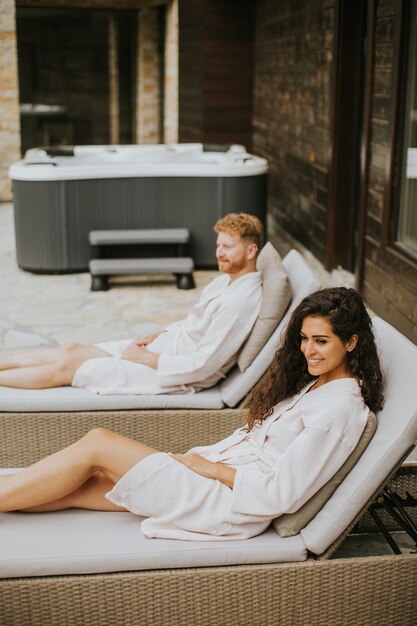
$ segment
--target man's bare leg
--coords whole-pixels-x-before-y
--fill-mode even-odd
[[[49,348],[44,348],[36,350],[5,352],[7,353],[0,354],[0,370],[15,369],[13,368],[27,367],[46,364],[55,362],[63,357],[65,346],[59,346],[61,347]]]
[[[105,510],[120,510],[106,500],[103,495],[134,465],[157,450],[105,429],[98,428],[91,431],[74,444],[47,457],[18,473],[0,477],[0,511],[30,510],[34,511],[63,509],[82,505],[82,508]],[[52,508],[47,508],[50,503]]]
[[[82,363],[91,358],[108,357],[110,356],[107,352],[93,345],[73,343],[51,350],[56,350],[57,359],[50,362],[41,362],[27,366],[22,365],[17,366],[13,369],[5,369],[0,372],[0,386],[4,386],[16,388],[37,389],[49,388],[70,385],[76,371]],[[39,355],[43,351],[39,351]]]

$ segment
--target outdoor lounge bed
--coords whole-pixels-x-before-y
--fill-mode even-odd
[[[292,311],[305,296],[320,288],[319,280],[298,252],[292,249],[283,261],[292,289],[292,300],[285,315],[270,338],[249,367],[242,374],[237,366],[215,387],[192,394],[167,394],[152,396],[102,396],[94,394],[87,390],[69,387],[43,390],[22,390],[0,387],[0,427],[2,435],[2,445],[0,449],[0,466],[23,466],[71,443],[95,426],[104,426],[128,436],[145,441],[154,447],[179,451],[189,449],[198,442],[202,445],[213,442],[228,434],[244,421],[244,399],[268,368],[280,341],[282,331]]]
[[[147,539],[141,535],[137,518],[129,513],[104,513],[72,510],[53,514],[0,514],[0,521],[0,613],[6,626],[59,624],[187,626],[254,625],[329,626],[411,625],[417,621],[417,554],[327,560],[413,446],[417,436],[417,389],[415,383],[417,348],[384,321],[374,317],[374,326],[387,385],[384,409],[379,413],[376,433],[357,463],[316,516],[294,537],[279,537],[272,526],[260,536],[241,541],[193,542]]]

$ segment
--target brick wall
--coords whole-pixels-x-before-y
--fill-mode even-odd
[[[11,185],[7,175],[8,167],[19,158],[20,152],[19,98],[18,93],[15,15],[14,0],[0,0],[0,122],[0,201],[6,201],[11,199]]]
[[[334,22],[334,1],[312,0],[308,3],[291,0],[259,0],[257,5],[255,51],[254,114],[254,129],[253,144],[254,152],[267,158],[270,166],[269,183],[269,210],[272,234],[285,241],[296,240],[311,251],[320,261],[324,262],[328,192],[330,125],[330,83]]]
[[[377,4],[374,41],[373,76],[373,97],[371,119],[370,165],[368,178],[364,281],[364,295],[374,311],[392,324],[417,344],[417,263],[409,261],[403,256],[393,251],[391,247],[385,245],[383,228],[384,214],[391,211],[390,203],[391,199],[387,189],[388,181],[386,176],[387,166],[389,162],[389,137],[392,127],[392,109],[396,95],[393,87],[394,55],[394,38],[397,16],[395,12],[396,0],[380,0]]]

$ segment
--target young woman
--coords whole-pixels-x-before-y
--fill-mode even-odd
[[[185,454],[164,453],[102,428],[92,430],[76,443],[38,462],[17,474],[0,477],[0,511],[23,510],[33,512],[59,510],[72,507],[111,511],[128,510],[146,518],[141,524],[145,536],[202,540],[240,539],[256,535],[263,531],[275,516],[295,511],[332,477],[354,449],[365,426],[369,410],[378,411],[382,405],[382,377],[369,316],[359,295],[353,289],[333,288],[317,292],[305,298],[293,313],[283,342],[266,377],[254,391],[250,401],[247,425],[215,445],[195,448]]]

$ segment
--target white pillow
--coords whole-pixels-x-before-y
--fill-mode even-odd
[[[271,243],[267,242],[259,254],[257,261],[257,268],[262,274],[262,301],[261,310],[249,337],[240,352],[237,363],[241,372],[245,371],[251,364],[271,336],[281,320],[290,302],[292,295],[291,288],[287,274],[282,264],[281,257]]]

